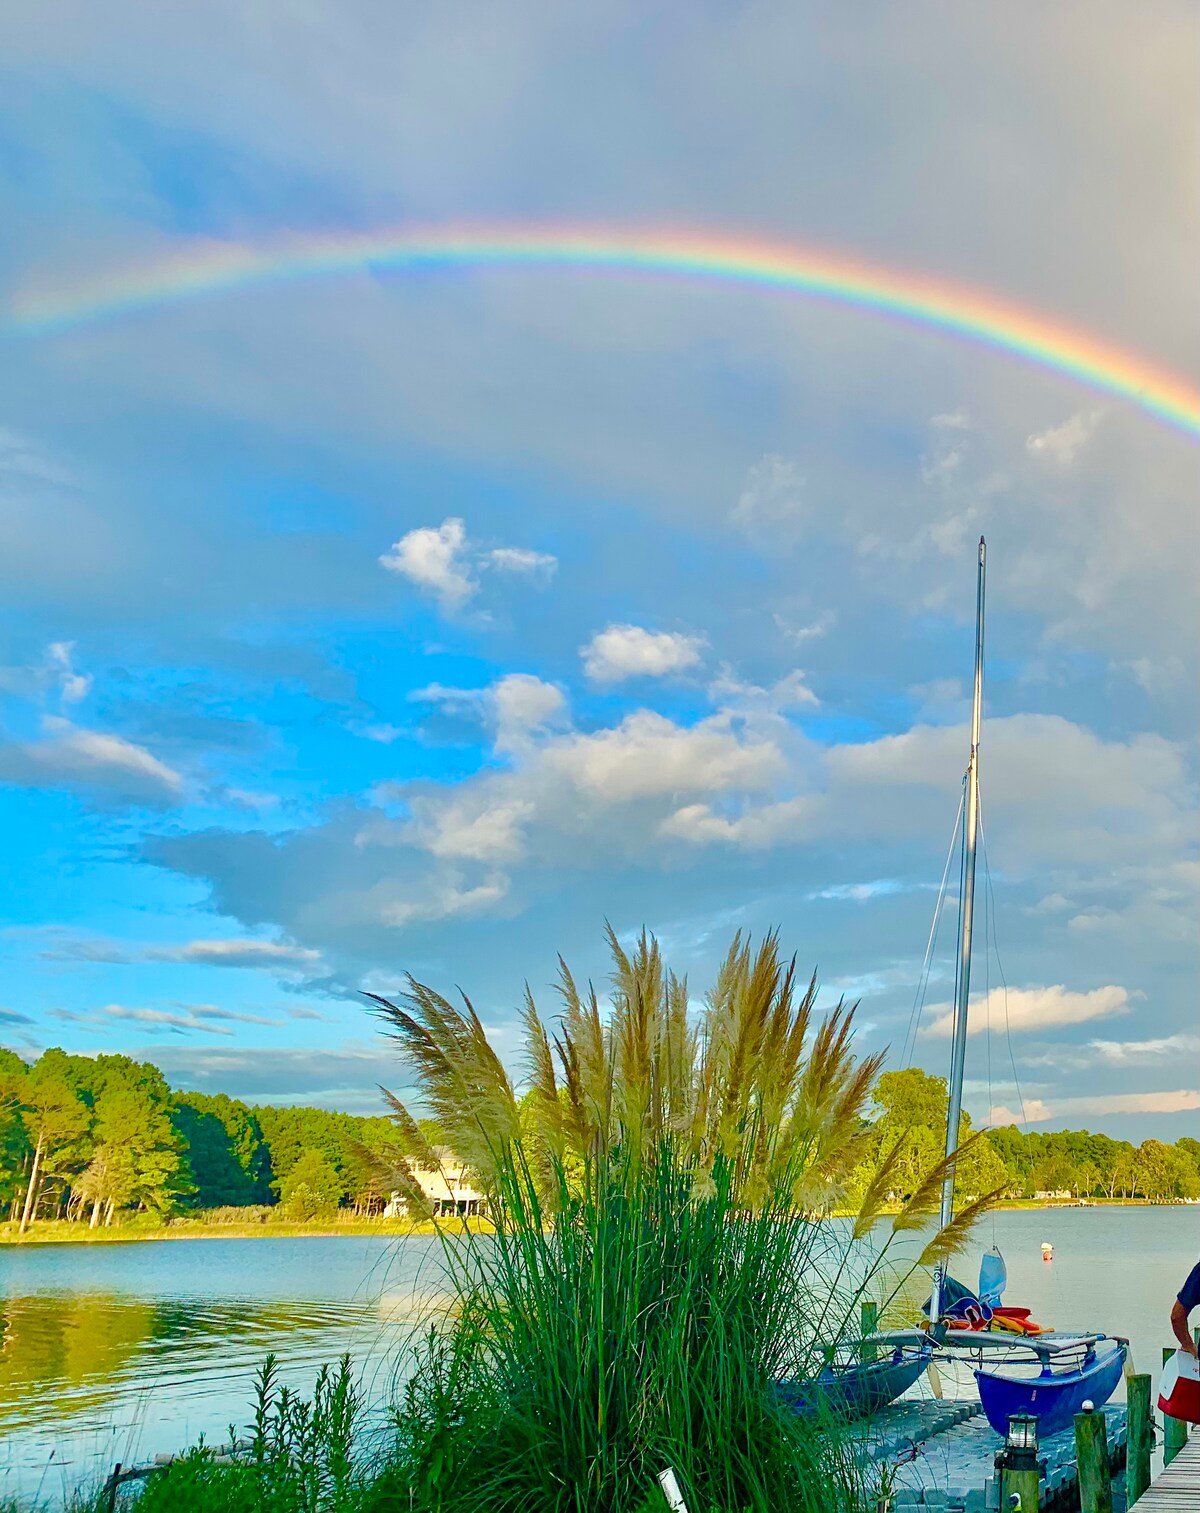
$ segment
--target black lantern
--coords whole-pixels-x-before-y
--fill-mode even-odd
[[[1016,1414],[1008,1419],[1006,1439],[1006,1463],[1010,1470],[1031,1470],[1036,1468],[1038,1463],[1038,1420],[1036,1416],[1027,1414]]]

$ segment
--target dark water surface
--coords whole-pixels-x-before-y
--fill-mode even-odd
[[[279,1354],[285,1380],[307,1393],[318,1365],[350,1351],[369,1399],[381,1411],[390,1399],[399,1358],[418,1311],[439,1290],[437,1240],[358,1237],[284,1238],[0,1247],[0,1493],[59,1499],[65,1489],[157,1452],[179,1449],[203,1434],[212,1443],[247,1421],[254,1373],[269,1350]],[[995,1239],[1009,1266],[1008,1302],[1029,1305],[1035,1318],[1062,1328],[1089,1328],[1130,1337],[1138,1369],[1158,1372],[1173,1296],[1200,1255],[1200,1207],[1035,1210],[1000,1214],[983,1222],[971,1252],[953,1270],[973,1284],[981,1252]],[[1039,1248],[1044,1240],[1055,1246],[1053,1263],[1043,1263]]]

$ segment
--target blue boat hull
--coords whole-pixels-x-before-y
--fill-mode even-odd
[[[1040,1438],[1044,1439],[1071,1427],[1075,1416],[1088,1400],[1098,1409],[1109,1399],[1120,1381],[1126,1357],[1126,1347],[1113,1341],[1113,1349],[1103,1352],[1097,1351],[1091,1363],[1085,1362],[1078,1371],[1052,1374],[1046,1369],[1040,1375],[1026,1378],[1009,1377],[981,1370],[975,1371],[982,1406],[992,1429],[1001,1436],[1007,1432],[1008,1419],[1015,1414],[1034,1415],[1038,1420]]]
[[[859,1418],[875,1412],[892,1402],[917,1381],[929,1365],[930,1352],[921,1351],[895,1359],[853,1365],[841,1369],[827,1368],[814,1380],[778,1382],[777,1390],[797,1412],[809,1414],[829,1413],[846,1418]]]

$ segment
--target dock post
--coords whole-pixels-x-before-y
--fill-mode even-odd
[[[1004,1468],[1001,1475],[1001,1507],[1005,1510],[1018,1510],[1022,1513],[1037,1513],[1040,1499],[1040,1470],[1036,1465],[1031,1469],[1020,1469]]]
[[[1096,1412],[1089,1403],[1082,1412],[1075,1415],[1074,1426],[1081,1513],[1114,1513],[1105,1419],[1102,1412]]]
[[[861,1305],[861,1332],[863,1339],[876,1332],[878,1324],[878,1304],[870,1300],[862,1300]],[[878,1353],[877,1346],[872,1343],[863,1343],[860,1354],[863,1363],[876,1361]]]
[[[1190,1429],[1186,1422],[1164,1414],[1164,1467],[1170,1464],[1181,1449],[1186,1446]],[[1163,1364],[1165,1365],[1176,1353],[1174,1347],[1163,1347]]]
[[[1126,1379],[1127,1399],[1127,1454],[1125,1471],[1127,1508],[1131,1509],[1150,1485],[1151,1477],[1152,1420],[1151,1411],[1151,1377],[1147,1374],[1134,1374]]]

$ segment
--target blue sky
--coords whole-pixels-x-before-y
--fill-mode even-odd
[[[733,930],[777,927],[827,993],[862,997],[860,1041],[901,1061],[965,756],[976,539],[989,537],[989,683],[982,775],[998,956],[981,950],[967,1101],[975,1115],[1172,1138],[1194,1127],[1200,1102],[1197,972],[1196,446],[1138,411],[997,353],[862,314],[726,288],[515,269],[411,277],[360,275],[231,291],[48,337],[0,335],[0,920],[0,1032],[15,1049],[125,1050],[157,1060],[179,1086],[369,1110],[400,1075],[357,990],[391,991],[407,972],[469,992],[518,1069],[514,1011],[525,979],[549,1007],[556,954],[602,978],[602,927],[655,929],[699,999]],[[759,3],[734,6],[244,7],[220,1],[181,11],[93,3],[11,13],[0,27],[0,303],[227,241],[488,219],[689,227],[822,247],[992,292],[1192,377],[1200,345],[1191,269],[1200,216],[1187,115],[1198,47],[1190,7],[1066,3],[1037,13]],[[941,1070],[950,926],[943,932],[914,1055]]]

